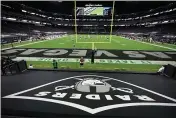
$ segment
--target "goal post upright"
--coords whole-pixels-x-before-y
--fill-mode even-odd
[[[111,23],[110,36],[110,43],[112,39],[112,31],[113,25],[114,15],[114,11],[115,1],[113,1],[112,16]]]
[[[77,20],[76,13],[76,0],[74,2],[75,7],[74,5],[74,9],[75,13],[74,11],[75,17],[75,24],[74,22],[75,26],[75,32],[76,44],[77,42],[77,25],[76,18]]]
[[[94,43],[92,43],[92,50],[96,49],[94,47]]]

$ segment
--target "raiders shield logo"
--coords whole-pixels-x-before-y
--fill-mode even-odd
[[[145,88],[120,80],[116,78],[111,78],[102,76],[94,75],[84,75],[80,76],[77,76],[66,78],[52,82],[26,90],[16,93],[3,97],[4,98],[9,98],[24,99],[35,100],[44,102],[48,102],[57,104],[66,105],[66,106],[82,110],[91,114],[95,114],[100,112],[104,112],[107,110],[122,108],[134,106],[173,106],[171,107],[176,106],[176,99],[172,98]]]

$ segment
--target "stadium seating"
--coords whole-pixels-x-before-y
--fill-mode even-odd
[[[52,13],[44,12],[40,12],[40,10],[37,10],[33,8],[21,5],[17,5],[16,9],[15,10],[3,7],[2,18],[2,33],[23,33],[30,34],[38,32],[54,32],[65,31],[69,33],[73,33],[74,31],[74,16],[70,15],[62,14],[53,15]],[[169,11],[169,10],[174,8],[173,4],[158,8],[152,10],[135,13],[129,14],[122,14],[114,17],[113,24],[114,25],[112,33],[114,34],[121,33],[142,33],[149,34],[152,32],[157,32],[157,35],[161,35],[159,36],[155,36],[153,40],[160,41],[162,38],[163,40],[162,35],[166,35],[167,34],[171,35],[175,35],[176,31],[174,27],[176,27],[173,19],[176,17],[175,14],[174,9],[173,11]],[[77,23],[78,27],[78,33],[80,32],[85,33],[89,31],[82,25],[88,25],[92,26],[94,25],[98,25],[97,32],[100,33],[106,33],[110,32],[111,18],[112,17],[97,17],[97,16],[90,18],[92,17],[79,17],[78,15],[77,19],[78,19]],[[87,8],[86,12],[88,12],[95,8],[91,7]],[[169,40],[167,38],[166,42],[173,42],[174,38]],[[9,20],[6,18],[14,18],[17,20]],[[159,24],[154,24],[150,24],[154,22],[156,22]],[[161,22],[166,21],[166,24]],[[27,22],[22,22],[25,20]],[[37,23],[32,23],[34,22],[39,22]],[[91,29],[90,26],[89,29]],[[83,30],[84,27],[84,32]]]

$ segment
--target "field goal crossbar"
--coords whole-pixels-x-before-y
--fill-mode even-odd
[[[77,36],[78,38],[77,33],[77,19],[76,14],[77,16],[76,11],[76,0],[74,1],[75,9],[74,7],[75,15],[75,31],[76,43],[81,43],[92,44],[92,49],[94,49],[94,44],[97,43],[101,44],[102,43],[111,43],[112,37],[112,30],[114,15],[114,11],[115,1],[111,1],[113,2],[112,13],[111,25],[109,26],[111,26],[110,30],[110,34],[109,37],[110,35],[110,40],[105,42],[93,42],[95,41],[91,42],[88,42],[84,41],[86,42],[81,42],[77,40]]]

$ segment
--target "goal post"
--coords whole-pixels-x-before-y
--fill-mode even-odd
[[[113,22],[114,17],[114,13],[115,1],[112,1],[112,10],[111,14],[112,14],[110,25],[110,32],[108,38],[109,36],[109,40],[107,41],[96,41],[98,40],[94,41],[86,41],[88,40],[84,41],[78,41],[78,32],[77,25],[78,27],[77,22],[77,14],[76,9],[77,11],[77,4],[76,6],[77,1],[75,0],[74,3],[74,13],[75,19],[74,17],[75,23],[74,21],[75,25],[74,23],[75,29],[75,35],[76,43],[86,43],[84,44],[88,43],[92,44],[92,46],[93,48],[96,43],[101,43],[99,44],[104,43],[102,44],[107,43],[111,43],[112,37]],[[88,35],[90,35],[89,33]]]

